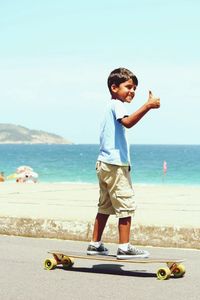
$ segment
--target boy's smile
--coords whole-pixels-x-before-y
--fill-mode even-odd
[[[130,79],[122,83],[118,86],[117,87],[114,83],[111,87],[112,93],[112,98],[115,99],[121,100],[122,102],[126,102],[130,103],[134,97],[135,95],[135,91],[137,87],[137,85],[133,83],[132,79]]]

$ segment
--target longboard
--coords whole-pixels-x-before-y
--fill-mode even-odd
[[[114,263],[112,262],[119,263],[130,263],[128,264],[137,263],[142,263],[140,264],[147,263],[166,263],[167,267],[163,267],[158,269],[156,273],[158,279],[163,280],[169,279],[172,276],[179,278],[184,276],[185,272],[185,266],[181,263],[185,260],[181,259],[171,258],[145,258],[123,259],[119,259],[114,255],[87,255],[86,253],[78,252],[74,252],[63,250],[52,250],[47,252],[52,254],[53,258],[47,258],[44,262],[44,267],[46,270],[50,270],[54,269],[57,265],[62,265],[64,269],[71,269],[74,263],[74,259],[79,259],[109,262]]]

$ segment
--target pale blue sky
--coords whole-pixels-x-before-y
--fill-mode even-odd
[[[139,84],[134,102],[127,104],[127,109],[130,113],[135,110],[147,100],[149,88],[157,96],[161,97],[161,109],[149,112],[135,128],[129,129],[129,139],[131,143],[143,143],[200,144],[200,35],[199,31],[200,25],[200,1],[196,0],[148,0],[133,1],[105,0],[98,1],[90,0],[81,1],[53,0],[16,0],[4,1],[0,0],[0,80],[1,84],[0,93],[1,105],[0,123],[10,123],[19,124],[32,129],[39,129],[56,133],[65,137],[76,143],[98,143],[99,137],[99,124],[106,104],[110,98],[106,84],[107,78],[112,69],[122,66],[130,69],[138,76]]]

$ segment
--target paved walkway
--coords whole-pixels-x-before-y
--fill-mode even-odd
[[[42,183],[36,184],[1,183],[0,186],[0,234],[56,238],[79,240],[90,240],[92,232],[93,223],[97,210],[98,186],[89,184],[46,184]],[[135,189],[138,208],[135,216],[133,220],[132,237],[131,239],[133,243],[143,245],[164,246],[195,248],[200,249],[199,241],[200,239],[200,202],[198,201],[200,193],[200,187],[152,186],[136,186]],[[104,235],[104,241],[113,242],[117,242],[118,237],[117,226],[117,219],[113,216],[111,216]]]

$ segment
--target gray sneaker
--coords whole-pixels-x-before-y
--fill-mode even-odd
[[[103,243],[98,247],[96,247],[92,245],[89,245],[87,249],[87,255],[108,255],[108,251],[109,252],[107,248],[103,245]]]
[[[127,251],[121,250],[123,249],[118,248],[117,255],[117,259],[126,259],[143,258],[148,258],[150,254],[148,253],[150,252],[140,249],[138,249],[133,246],[129,244],[128,247]]]

